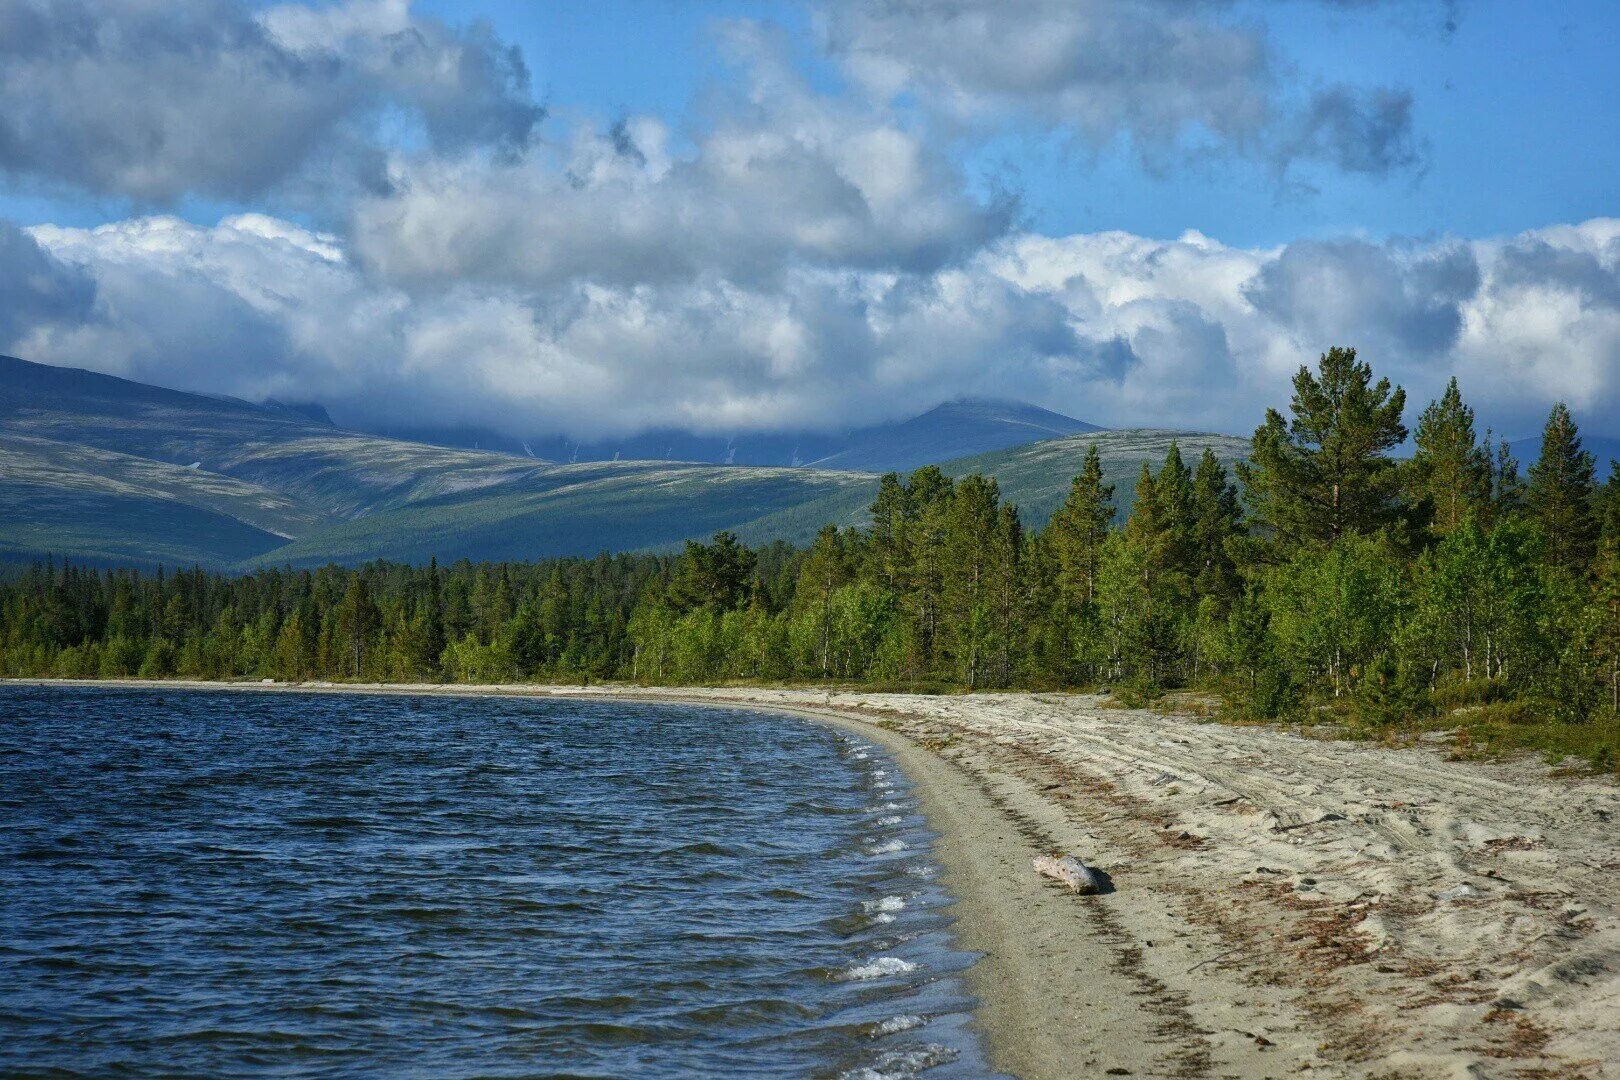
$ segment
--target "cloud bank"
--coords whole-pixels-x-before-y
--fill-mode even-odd
[[[757,285],[713,274],[658,283],[572,280],[537,291],[522,277],[417,293],[371,277],[340,241],[274,219],[246,215],[203,228],[172,218],[138,219],[90,230],[39,227],[8,242],[36,246],[22,274],[8,258],[0,295],[29,297],[9,351],[149,381],[253,397],[319,398],[343,421],[489,425],[518,436],[558,430],[579,437],[671,424],[718,432],[857,424],[906,414],[921,404],[968,393],[1024,397],[1099,423],[1248,431],[1264,404],[1284,401],[1291,372],[1333,343],[1357,344],[1376,367],[1408,387],[1419,407],[1454,373],[1489,420],[1513,435],[1535,430],[1552,398],[1566,398],[1598,433],[1620,410],[1620,220],[1603,219],[1487,240],[1301,242],[1267,250],[1227,247],[1194,233],[1168,242],[1115,232],[1062,237],[1014,233],[959,264],[915,272],[798,267]]]

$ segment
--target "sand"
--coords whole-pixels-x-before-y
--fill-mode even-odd
[[[1489,763],[1448,760],[1443,747],[1400,749],[1313,739],[1280,728],[1227,726],[1115,707],[1082,695],[989,694],[937,696],[752,689],[446,687],[440,692],[610,695],[772,708],[848,725],[888,747],[917,788],[956,907],[959,944],[984,955],[971,974],[993,1063],[1019,1077],[1168,1076],[1532,1077],[1620,1075],[1620,789],[1612,781],[1523,759]],[[1073,854],[1107,874],[1112,888],[1099,896],[1076,896],[1034,874],[1030,859],[1041,853]]]

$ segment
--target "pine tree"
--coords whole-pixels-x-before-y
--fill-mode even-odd
[[[1331,543],[1348,534],[1374,532],[1399,521],[1404,511],[1396,498],[1400,476],[1387,452],[1403,442],[1407,433],[1401,422],[1406,393],[1383,378],[1374,383],[1370,366],[1356,361],[1356,350],[1334,347],[1319,358],[1319,376],[1302,366],[1295,377],[1290,421],[1271,409],[1253,437],[1250,460],[1237,466],[1255,522],[1271,535],[1270,552],[1287,557],[1291,548],[1308,543]]]
[[[1191,548],[1194,589],[1198,597],[1215,599],[1219,611],[1223,612],[1239,591],[1241,583],[1231,552],[1234,541],[1242,535],[1242,512],[1239,493],[1213,451],[1205,448],[1193,481],[1192,502],[1193,523]]]
[[[957,674],[971,690],[983,683],[985,663],[993,645],[995,583],[998,575],[999,490],[995,481],[975,474],[963,478],[956,486],[945,510],[941,589],[943,607],[940,636],[956,662]]]
[[[680,613],[699,608],[730,609],[738,607],[747,599],[757,557],[754,552],[741,545],[734,534],[724,531],[715,534],[710,545],[689,540],[676,564],[669,586],[669,602]]]
[[[1194,549],[1195,515],[1193,475],[1184,462],[1177,443],[1172,440],[1163,465],[1155,479],[1156,496],[1163,529],[1162,548],[1163,569],[1183,576],[1189,584],[1196,573],[1196,554]]]
[[[350,577],[347,587],[334,615],[335,631],[340,640],[350,676],[357,678],[361,675],[365,658],[374,636],[381,627],[381,615],[374,603],[365,573],[354,573]]]
[[[1490,514],[1492,522],[1499,522],[1519,515],[1524,509],[1525,487],[1519,463],[1505,437],[1496,441],[1494,453],[1491,449],[1492,443],[1492,433],[1488,428],[1484,442],[1491,469]]]
[[[1566,405],[1560,401],[1554,406],[1544,429],[1540,456],[1529,472],[1528,507],[1545,535],[1548,563],[1572,574],[1584,573],[1594,556],[1600,527],[1593,506],[1595,487],[1593,455],[1583,450],[1577,427]]]
[[[908,494],[897,472],[889,472],[882,476],[879,483],[879,492],[869,510],[871,521],[869,535],[871,556],[878,579],[891,590],[898,590],[901,586],[906,558],[904,546],[907,523],[911,515]]]
[[[1620,459],[1615,459],[1611,464],[1611,470],[1609,478],[1602,490],[1600,502],[1602,508],[1600,516],[1600,546],[1606,549],[1612,547],[1620,547]]]
[[[1457,380],[1453,376],[1440,400],[1431,403],[1421,415],[1415,435],[1416,453],[1408,465],[1409,489],[1415,501],[1428,506],[1433,531],[1440,536],[1449,535],[1471,517],[1484,518],[1491,504],[1492,470],[1488,453],[1476,443],[1473,411],[1461,398]]]
[[[1114,498],[1115,486],[1104,482],[1100,457],[1094,442],[1088,448],[1080,473],[1073,478],[1069,495],[1050,520],[1045,535],[1058,560],[1060,587],[1076,611],[1094,600],[1103,542],[1115,517]]]

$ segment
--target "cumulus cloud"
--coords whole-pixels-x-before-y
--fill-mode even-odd
[[[1261,268],[1245,288],[1245,296],[1257,310],[1300,340],[1359,341],[1369,353],[1426,360],[1445,356],[1454,346],[1463,324],[1463,304],[1479,292],[1480,271],[1475,253],[1469,246],[1455,242],[1422,245],[1400,242],[1376,244],[1363,240],[1294,242]]]
[[[888,99],[914,94],[942,113],[968,123],[1030,123],[1075,133],[1099,146],[1124,136],[1150,159],[1187,146],[1215,147],[1268,159],[1284,172],[1296,161],[1320,162],[1347,172],[1382,175],[1417,165],[1420,149],[1413,131],[1410,94],[1396,88],[1358,88],[1338,83],[1314,88],[1299,86],[1260,24],[1230,18],[1230,5],[1219,0],[832,0],[820,19],[824,44],[858,81]]]
[[[605,131],[581,125],[567,142],[505,163],[404,158],[395,163],[387,193],[360,200],[352,218],[356,251],[369,267],[391,282],[410,284],[485,281],[542,289],[581,279],[607,285],[666,284],[711,274],[733,282],[756,282],[802,267],[929,272],[972,253],[1005,232],[1012,220],[1012,203],[972,198],[961,175],[924,134],[880,113],[861,110],[810,91],[755,28],[740,26],[732,30],[732,47],[746,64],[744,81],[729,110],[678,153],[666,124],[653,117],[628,117]]]
[[[1114,378],[1078,384],[1074,396],[1098,405],[1092,415],[1134,423],[1186,423],[1242,433],[1256,420],[1261,404],[1285,401],[1288,375],[1333,344],[1354,345],[1380,372],[1407,386],[1416,406],[1438,395],[1452,373],[1490,422],[1515,434],[1536,430],[1552,400],[1567,399],[1594,431],[1612,434],[1620,401],[1620,220],[1601,219],[1487,240],[1301,241],[1275,249],[1230,248],[1193,233],[1169,243],[1115,233],[1052,238],[1026,236],[1009,245],[996,271],[1033,292],[1062,297],[1082,338],[1097,344],[1124,341],[1135,359]],[[1084,416],[1087,407],[1055,397],[1053,403]]]
[[[36,327],[18,346],[31,359],[108,371],[140,380],[249,397],[317,397],[348,423],[482,424],[518,433],[561,432],[581,436],[675,424],[714,432],[843,424],[888,417],[907,402],[954,387],[989,386],[999,375],[1038,368],[1075,346],[1066,311],[1055,299],[1033,296],[992,275],[953,269],[922,275],[799,268],[761,289],[718,278],[614,286],[578,281],[545,291],[482,284],[414,294],[372,281],[331,238],[266,218],[245,215],[206,229],[174,218],[141,219],[89,230],[42,227],[32,231],[51,256],[91,277],[97,290],[93,312]]]
[[[1609,433],[1620,410],[1620,220],[1598,220],[1488,240],[1302,242],[1276,249],[1231,248],[1194,233],[1170,242],[1111,232],[1060,237],[1016,234],[963,261],[921,273],[797,266],[761,284],[711,274],[654,282],[569,281],[543,289],[495,281],[423,291],[380,283],[363,271],[341,240],[263,216],[239,216],[209,229],[162,217],[91,229],[31,229],[42,263],[78,286],[43,290],[72,302],[38,305],[15,350],[38,360],[94,368],[153,382],[254,397],[319,397],[343,423],[479,424],[520,436],[559,432],[581,437],[672,425],[714,432],[844,426],[900,416],[962,393],[1024,397],[1099,423],[1249,431],[1264,404],[1284,401],[1291,372],[1332,344],[1352,344],[1422,406],[1454,372],[1489,423],[1513,434],[1535,430],[1553,398],[1567,398],[1593,432]]]
[[[380,180],[379,122],[398,114],[418,122],[429,146],[454,152],[476,146],[509,150],[525,143],[543,111],[530,100],[523,60],[482,25],[460,30],[410,13],[407,0],[352,0],[319,8],[293,4],[261,10],[243,0],[114,0],[0,0],[0,170],[28,185],[126,197],[140,204],[168,204],[189,195],[231,199],[253,199],[311,169],[341,169],[343,182]]]

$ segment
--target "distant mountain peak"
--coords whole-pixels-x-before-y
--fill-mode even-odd
[[[324,406],[315,401],[297,402],[286,402],[273,398],[265,398],[262,403],[263,407],[277,411],[292,413],[325,426],[332,427],[337,426]]]
[[[910,471],[927,464],[999,450],[1038,441],[1102,430],[1098,426],[1021,401],[981,397],[963,397],[944,402],[921,414],[901,422],[871,427],[852,433],[843,450],[811,462],[814,467],[873,472]]]

